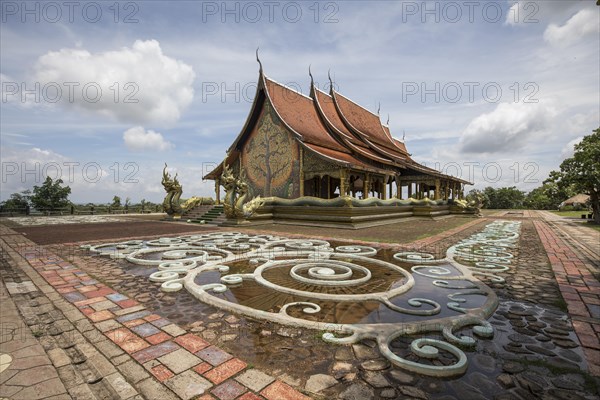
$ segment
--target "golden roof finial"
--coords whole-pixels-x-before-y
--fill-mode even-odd
[[[259,72],[262,73],[263,71],[263,67],[261,62],[259,58],[258,51],[259,53],[259,47],[257,47],[256,52],[256,59],[259,64],[260,67]]]

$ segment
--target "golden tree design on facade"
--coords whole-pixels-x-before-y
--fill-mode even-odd
[[[248,177],[259,186],[264,188],[264,196],[272,196],[272,188],[277,187],[284,183],[290,175],[292,168],[291,158],[294,150],[290,136],[282,131],[280,127],[276,125],[270,112],[267,112],[261,124],[256,132],[250,140],[246,148],[246,165],[248,169]]]

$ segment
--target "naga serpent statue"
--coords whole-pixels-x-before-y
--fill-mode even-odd
[[[221,176],[221,183],[224,187],[226,193],[223,205],[225,215],[229,218],[241,219],[250,217],[256,210],[264,204],[264,200],[258,196],[249,201],[248,196],[249,189],[243,169],[237,178],[233,174],[232,169],[226,165]]]
[[[483,206],[483,195],[477,193],[477,194],[473,195],[471,201],[463,200],[455,200],[454,203],[459,207],[464,210],[472,213],[476,215],[481,216],[481,209]]]
[[[167,193],[163,201],[163,211],[167,213],[168,215],[177,217],[198,205],[203,204],[214,204],[213,200],[209,198],[197,197],[195,196],[189,199],[182,205],[180,203],[180,198],[183,192],[182,187],[177,178],[177,174],[172,178],[166,170],[167,168],[166,162],[163,171],[162,185]]]

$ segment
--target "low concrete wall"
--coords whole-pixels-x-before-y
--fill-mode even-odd
[[[474,217],[474,212],[469,212],[459,207],[446,205],[392,206],[355,207],[301,206],[267,205],[260,208],[248,221],[253,225],[270,223],[279,224],[299,225],[351,229],[358,229],[407,221],[419,218],[434,218],[454,214],[461,214]]]

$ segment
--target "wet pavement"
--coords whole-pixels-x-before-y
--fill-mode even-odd
[[[240,317],[201,303],[185,291],[166,293],[159,291],[160,284],[148,282],[149,268],[90,254],[73,244],[52,245],[31,252],[32,242],[3,228],[3,241],[28,259],[39,273],[67,299],[85,297],[72,303],[77,309],[69,311],[82,313],[114,343],[122,349],[137,345],[106,360],[114,365],[131,355],[129,362],[141,367],[138,378],[123,374],[122,380],[134,390],[120,392],[147,398],[153,391],[166,390],[174,396],[188,398],[191,393],[203,393],[202,398],[299,398],[304,395],[317,398],[420,398],[424,399],[531,398],[598,398],[599,324],[594,314],[598,280],[584,269],[576,269],[586,284],[584,291],[579,281],[570,280],[576,270],[562,271],[556,267],[561,255],[571,263],[576,256],[585,269],[594,265],[581,251],[577,252],[555,234],[551,226],[534,215],[521,213],[501,216],[522,220],[522,230],[513,268],[502,273],[503,283],[487,281],[499,297],[499,307],[489,320],[496,330],[494,340],[479,340],[474,348],[465,349],[469,362],[469,369],[461,377],[440,379],[409,373],[392,366],[379,353],[371,339],[348,347],[323,343],[317,331],[292,328]],[[406,245],[402,249],[421,249],[440,255],[451,245],[481,229],[494,218],[470,222],[439,235]],[[47,264],[38,262],[45,257],[55,257],[51,269],[62,264],[75,267],[80,273],[70,277],[79,279],[77,290],[67,291],[64,277],[50,276]],[[177,349],[147,360],[134,355],[148,348],[171,348],[163,343],[175,343]],[[183,366],[172,365],[167,355],[184,349]],[[400,354],[410,342],[404,339],[392,342],[392,347]],[[122,335],[130,332],[143,340],[122,341]],[[118,302],[125,302],[118,308],[132,312],[116,316]],[[85,299],[98,301],[87,304],[78,303]],[[576,289],[577,299],[567,294]],[[3,269],[3,280],[9,287],[6,275]],[[190,340],[176,340],[191,334]],[[135,390],[142,384],[145,390]],[[134,314],[132,319],[121,317]]]

